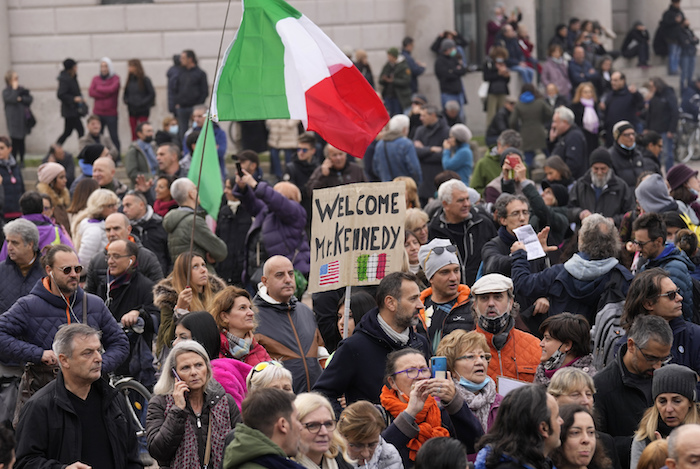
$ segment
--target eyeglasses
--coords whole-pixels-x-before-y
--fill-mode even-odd
[[[673,301],[675,300],[677,295],[679,296],[681,295],[681,291],[682,290],[678,289],[676,290],[667,292],[662,294],[656,295],[657,299],[659,297],[667,296],[669,300]]]
[[[631,132],[626,132],[621,134],[622,137],[634,137],[636,134],[637,133],[633,131]]]
[[[410,368],[396,372],[393,375],[395,376],[404,372],[409,379],[416,379],[420,376],[430,376],[431,370],[425,366],[421,368]]]
[[[530,215],[530,211],[528,210],[523,210],[521,211],[516,211],[511,213],[506,216],[509,217],[519,217],[521,216],[526,217]]]
[[[304,148],[297,148],[297,152],[302,153],[306,153],[310,151],[312,149]]]
[[[303,424],[307,431],[313,434],[320,433],[321,427],[325,427],[329,433],[333,431],[336,426],[336,422],[333,420],[329,420],[324,422],[311,422]]]
[[[447,246],[438,246],[431,249],[426,257],[426,258],[423,264],[426,265],[431,254],[434,252],[438,255],[442,255],[445,251],[452,253],[454,253],[457,251],[457,247],[454,245],[449,245]]]
[[[117,260],[117,261],[121,259],[127,257],[131,257],[127,254],[123,254],[111,253],[110,255],[109,253],[105,255],[105,259],[108,261],[111,259]]]
[[[492,357],[493,356],[489,353],[483,353],[479,354],[467,354],[456,358],[455,360],[461,360],[474,361],[478,358],[479,358],[484,361],[490,361]]]
[[[76,274],[80,274],[83,270],[83,266],[81,265],[78,265],[74,266],[68,266],[63,268],[59,268],[56,270],[62,271],[64,275],[68,275],[70,274],[72,270],[74,270]]]
[[[647,355],[640,347],[637,347],[639,351],[643,356],[647,362],[651,363],[655,363],[659,362],[663,365],[670,363],[673,358],[671,354],[665,357],[659,357]]]
[[[251,378],[257,372],[261,372],[269,366],[283,367],[284,366],[280,363],[276,361],[264,361],[255,365],[252,370],[251,374]]]
[[[632,243],[641,247],[642,247],[649,243],[653,241],[654,240],[651,240],[643,242],[639,241],[635,239],[631,241],[633,242]]]
[[[350,449],[356,451],[362,451],[366,449],[367,449],[373,452],[376,448],[380,442],[376,441],[378,442],[366,443],[348,443],[349,450]]]

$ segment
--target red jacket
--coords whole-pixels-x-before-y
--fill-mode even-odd
[[[254,337],[251,345],[250,352],[239,360],[251,366],[254,366],[261,362],[267,361],[271,361],[271,357],[263,346],[258,343],[257,339]],[[219,358],[234,358],[229,352],[229,343],[224,332],[220,332],[221,345]]]
[[[117,109],[120,84],[120,77],[115,74],[104,80],[99,74],[93,78],[89,89],[89,96],[95,99],[93,109],[93,113],[99,116],[117,116]]]
[[[488,373],[489,377],[497,383],[497,376],[503,376],[529,382],[533,382],[538,364],[539,365],[542,352],[539,339],[532,335],[514,328],[510,331],[507,342],[499,352],[493,345],[493,335],[481,329],[477,323],[476,330],[485,336],[491,350],[492,358],[489,364]]]

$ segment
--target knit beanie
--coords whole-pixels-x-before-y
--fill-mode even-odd
[[[592,152],[589,158],[589,167],[590,167],[597,163],[601,163],[606,164],[611,169],[613,165],[611,155],[607,149],[603,147],[599,147]]]
[[[398,48],[394,47],[387,49],[387,54],[390,55],[395,58],[398,58],[399,53]]]
[[[698,175],[698,171],[691,169],[686,165],[681,163],[673,166],[667,173],[666,179],[671,187],[671,190],[675,190],[681,186],[692,177]]]
[[[507,156],[512,154],[516,154],[520,156],[520,157],[522,161],[524,157],[522,151],[514,147],[508,147],[501,153],[500,158],[500,162],[501,166],[503,165]]]
[[[78,154],[78,159],[83,161],[85,164],[92,165],[96,159],[100,157],[105,147],[100,144],[92,144],[84,147],[82,151]]]
[[[469,142],[472,138],[472,133],[470,129],[464,124],[459,123],[454,125],[450,128],[449,135],[455,138],[458,142],[463,143]]]
[[[569,194],[567,189],[564,185],[556,183],[551,183],[545,179],[541,183],[543,190],[549,188],[550,188],[557,202],[557,207],[567,207],[569,199]]]
[[[696,388],[698,377],[695,371],[685,366],[674,364],[668,364],[653,372],[652,389],[652,393],[654,401],[660,394],[667,393],[672,393],[679,394],[687,398],[693,403],[696,399]]]
[[[635,195],[640,206],[645,212],[649,212],[662,213],[669,210],[669,206],[676,205],[674,200],[669,194],[668,189],[661,175],[657,174],[652,174],[639,184],[635,191]]]
[[[69,70],[73,68],[77,63],[76,61],[70,58],[68,58],[63,61],[64,70]]]
[[[620,135],[625,131],[629,129],[634,129],[634,127],[627,121],[618,121],[613,127],[613,137],[616,142],[618,140]]]
[[[443,53],[448,50],[457,46],[454,40],[450,39],[443,39],[440,45],[440,53]]]
[[[40,183],[49,184],[55,180],[61,172],[65,171],[64,167],[58,163],[52,162],[48,162],[39,166],[37,172],[38,179]]]
[[[454,246],[451,240],[443,239],[436,238],[421,247],[418,254],[419,262],[428,280],[430,280],[435,273],[443,267],[447,265],[454,264],[459,265],[459,260],[456,252],[451,252],[445,249],[438,254],[434,248]]]

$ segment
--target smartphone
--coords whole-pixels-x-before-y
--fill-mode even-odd
[[[520,162],[520,160],[518,156],[512,155],[508,155],[507,158],[507,160],[510,166],[514,169]]]
[[[236,161],[235,164],[238,176],[242,178],[243,176],[244,178],[244,174],[242,170],[240,162]]]
[[[447,379],[447,365],[445,356],[435,356],[430,359],[431,365],[432,377],[434,378]]]
[[[171,371],[176,381],[179,382],[183,380],[179,377],[179,376],[174,366],[172,369],[171,367]],[[187,390],[184,394],[185,399],[187,399],[188,398],[188,394]]]

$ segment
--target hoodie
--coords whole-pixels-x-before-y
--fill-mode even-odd
[[[228,469],[260,469],[273,467],[274,468],[303,468],[295,462],[289,459],[281,448],[260,431],[252,428],[243,423],[239,423],[235,429],[235,435],[233,440],[228,446],[224,456],[224,467]],[[255,462],[256,458],[265,457],[266,461]]]
[[[99,61],[106,63],[109,71],[107,76],[99,75],[93,77],[89,90],[89,96],[95,99],[93,110],[94,114],[101,116],[117,116],[117,111],[120,83],[120,77],[114,73],[114,68],[111,60],[105,56]]]
[[[665,213],[665,212],[678,210],[678,206],[676,202],[670,195],[663,177],[659,174],[653,174],[640,183],[635,190],[635,195],[640,206],[645,212]]]

